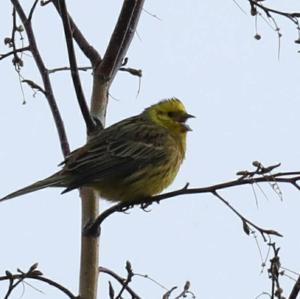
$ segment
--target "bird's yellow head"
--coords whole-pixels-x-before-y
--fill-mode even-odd
[[[193,118],[193,115],[187,113],[184,106],[180,100],[176,98],[171,98],[169,99],[163,100],[158,103],[151,106],[146,109],[143,113],[153,121],[158,124],[170,130],[171,132],[176,133],[184,134],[188,131],[191,131],[191,128],[186,124],[187,118]]]

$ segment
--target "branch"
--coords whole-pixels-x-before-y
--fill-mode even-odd
[[[275,235],[281,237],[283,236],[278,232],[274,230],[266,229],[260,227],[249,220],[245,217],[239,212],[231,205],[230,205],[228,201],[227,201],[215,191],[213,191],[212,194],[216,196],[219,199],[231,210],[241,219],[243,225],[243,229],[246,234],[249,235],[251,231],[249,226],[251,226],[260,232],[264,241],[267,241],[265,235]]]
[[[143,6],[145,0],[124,0],[122,8],[116,25],[110,40],[103,59],[101,63],[97,65],[94,74],[91,109],[91,113],[94,119],[98,119],[104,124],[101,119],[104,119],[108,100],[108,91],[111,84],[124,59],[135,32]]]
[[[288,13],[290,12],[285,12],[277,10],[267,7],[262,4],[257,0],[248,0],[251,6],[251,13],[252,15],[256,15],[256,7],[258,7],[264,11],[268,18],[269,16],[270,18],[271,13],[283,16],[289,19],[298,26],[298,22],[297,18],[300,18],[300,13],[296,12]]]
[[[181,293],[173,299],[175,299],[186,298],[189,293],[192,297],[194,299],[196,298],[195,294],[189,290],[190,288],[190,283],[191,282],[187,281],[186,282]]]
[[[300,180],[300,172],[277,172],[279,173],[265,175],[264,172],[279,166],[279,163],[278,165],[267,167],[258,167],[256,171],[252,172],[248,171],[241,171],[237,174],[242,175],[240,178],[226,182],[200,188],[188,188],[189,184],[178,190],[158,195],[148,198],[144,198],[132,201],[130,203],[126,202],[121,202],[109,208],[100,214],[94,222],[87,224],[85,233],[92,234],[96,232],[98,228],[107,217],[116,212],[123,212],[131,208],[136,205],[140,205],[144,209],[155,202],[159,203],[164,200],[182,195],[191,194],[210,193],[216,196],[217,191],[220,190],[245,185],[252,185],[256,183],[261,183],[265,182],[274,184],[283,183],[291,184],[299,190],[300,188],[297,182]],[[278,235],[277,231],[265,230],[265,233]],[[254,177],[255,174],[263,175],[259,177]],[[252,227],[253,223],[251,223]]]
[[[29,13],[28,17],[28,21],[31,22],[33,16],[34,10],[35,12],[36,5],[37,5],[39,0],[35,0],[35,1]]]
[[[95,129],[95,125],[92,119],[86,102],[81,83],[77,66],[76,58],[74,49],[73,40],[69,19],[69,15],[68,14],[66,5],[65,0],[61,0],[60,2],[61,16],[64,28],[65,35],[68,51],[69,63],[70,61],[71,74],[75,91],[76,91],[77,98],[83,117],[85,121],[88,133],[90,133]]]
[[[294,286],[289,297],[287,298],[290,299],[296,299],[299,293],[300,289],[300,276],[298,276],[298,278],[295,284],[294,285]]]
[[[270,267],[268,270],[268,274],[271,281],[271,298],[272,298],[284,299],[283,295],[282,297],[283,290],[280,285],[280,279],[279,279],[282,274],[280,271],[281,264],[280,259],[279,252],[280,248],[276,247],[276,243],[269,243],[268,245],[272,248],[274,255],[270,260]]]
[[[131,295],[132,299],[141,299],[141,297],[134,292],[127,284],[125,285],[126,279],[120,276],[116,273],[109,269],[104,267],[99,267],[99,272],[101,272],[109,275],[119,282],[124,288],[124,285],[127,292]]]
[[[9,44],[9,46],[13,49],[12,53],[14,57],[12,61],[15,68],[19,75],[20,70],[23,65],[23,63],[22,59],[18,56],[18,52],[16,48],[15,36],[16,32],[21,31],[20,27],[17,26],[16,21],[16,10],[14,7],[13,9],[12,15],[13,19],[13,25],[11,37],[9,40],[5,40],[5,44]]]
[[[174,291],[179,287],[175,286],[171,288],[171,289],[164,293],[162,299],[170,299],[170,297]]]
[[[73,20],[70,15],[68,15],[69,23],[72,34],[73,37],[77,44],[84,54],[90,61],[92,65],[96,65],[100,63],[101,61],[101,56],[93,46],[91,46],[79,29]],[[52,2],[59,14],[63,19],[59,0],[52,0]]]
[[[120,71],[128,72],[130,74],[134,76],[141,77],[142,77],[142,70],[140,69],[136,69],[128,67],[127,68],[123,67],[120,67]],[[57,72],[64,71],[69,71],[72,69],[69,67],[59,67],[57,68],[49,69],[48,72],[50,74]],[[89,66],[85,67],[77,67],[77,70],[80,71],[84,71],[93,70],[93,67]],[[2,57],[1,58],[1,53],[0,56],[0,61]]]
[[[80,273],[80,280],[79,293],[82,298],[96,298],[97,294],[98,270],[99,246],[99,233],[94,235],[82,235],[81,250]],[[100,59],[97,60],[91,60],[94,69],[93,76],[93,84],[91,102],[91,108],[90,108],[92,117],[98,120],[104,127],[108,100],[108,89],[113,79],[112,75],[109,82],[105,79],[98,66],[102,64]],[[99,214],[99,201],[98,196],[93,189],[85,188],[81,188],[82,208],[82,232],[88,221],[94,221]],[[119,53],[118,58],[110,56],[114,61],[122,61],[130,44],[140,14],[138,13],[139,9],[135,9],[134,12],[127,12],[131,15],[134,15],[131,20],[131,24],[130,28],[134,31],[126,33],[128,38],[122,39],[123,43],[118,40],[115,41],[114,47],[119,49],[115,52],[109,54],[116,55]],[[121,63],[115,63],[110,69],[112,73],[116,73]],[[130,2],[138,3],[133,7],[136,8],[141,7],[144,1],[138,0],[130,0]],[[122,32],[119,21],[116,26]],[[123,6],[125,7],[129,0],[125,0]],[[119,19],[120,20],[123,11],[122,9]],[[121,25],[127,26],[127,22]],[[111,52],[107,48],[106,53]],[[110,41],[108,48],[112,45]]]
[[[142,70],[140,69],[136,69],[128,67],[127,68],[123,67],[119,67],[121,68],[118,70],[122,71],[127,72],[132,75],[135,76],[140,77],[141,79],[142,75]]]
[[[18,49],[13,50],[4,54],[0,54],[0,60],[4,59],[12,55],[15,55],[17,53],[21,53],[26,51],[30,51],[30,47],[28,45],[27,47],[23,47]]]
[[[133,273],[131,264],[128,260],[126,263],[127,276],[122,285],[122,287],[115,299],[122,299],[122,293],[127,289],[128,285],[132,280],[132,278],[134,275],[134,273]]]
[[[296,25],[296,28],[298,35],[297,39],[294,41],[296,44],[300,44],[300,23],[299,25],[300,12],[287,12],[278,10],[268,7],[265,6],[263,1],[259,0],[248,0],[251,9],[250,11],[252,16],[253,16],[257,17],[258,15],[262,17],[265,22],[272,27],[273,30],[277,33],[278,39],[278,59],[280,55],[280,48],[282,33],[281,34],[280,26],[278,25],[274,15],[278,16],[278,15],[286,18]],[[257,19],[255,22],[255,26],[256,30],[255,39],[260,40],[261,38],[260,34],[258,34],[257,29]],[[262,12],[266,15],[267,19],[263,18]],[[272,24],[273,22],[274,27],[270,24],[269,24],[268,20],[270,20]]]
[[[72,69],[69,67],[59,67],[57,68],[49,69],[48,72],[50,74],[57,72],[64,71],[69,71]],[[86,71],[94,69],[90,66],[88,67],[77,67],[77,70],[80,71]]]
[[[129,46],[135,33],[135,32],[140,15],[143,8],[144,0],[125,0],[115,28],[104,56],[103,60],[99,66],[96,70],[96,74],[102,77],[102,79],[110,84],[114,78],[124,59]]]
[[[9,285],[8,290],[5,296],[5,299],[7,299],[13,290],[14,289],[22,282],[26,279],[32,279],[41,281],[46,283],[56,288],[62,292],[66,295],[71,299],[78,299],[78,297],[76,296],[70,291],[62,285],[48,278],[44,277],[42,273],[38,269],[37,271],[38,264],[33,264],[27,272],[24,272],[18,269],[19,274],[13,274],[8,271],[6,271],[6,275],[4,276],[0,276],[0,281],[4,281],[9,280]]]
[[[42,92],[45,96],[46,94],[46,92],[44,91],[42,87],[41,87],[37,84],[31,80],[24,79],[20,82],[28,84],[33,90],[36,90]]]
[[[68,155],[70,151],[68,142],[64,126],[63,121],[58,108],[53,92],[49,76],[46,68],[39,52],[34,35],[31,24],[18,0],[11,0],[11,1],[21,20],[25,29],[28,38],[30,49],[43,81],[44,87],[44,92],[45,90],[47,100],[55,122],[56,128],[58,132],[61,148],[64,156]]]

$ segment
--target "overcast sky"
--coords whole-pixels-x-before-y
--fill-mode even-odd
[[[297,34],[295,26],[287,20],[276,18],[282,34],[279,60],[277,34],[262,18],[258,18],[258,32],[263,38],[259,41],[255,40],[255,19],[250,16],[247,0],[238,0],[246,14],[232,1],[146,1],[144,9],[160,18],[153,17],[143,11],[135,37],[128,53],[128,66],[144,70],[138,97],[139,80],[126,73],[119,73],[112,86],[107,118],[107,125],[141,112],[144,108],[164,98],[176,96],[184,102],[188,112],[198,117],[189,122],[194,131],[188,135],[186,159],[174,183],[169,187],[169,191],[183,187],[187,181],[194,187],[206,186],[236,178],[236,171],[251,168],[252,161],[258,160],[266,165],[282,162],[281,171],[300,170],[299,148],[300,102],[299,70],[300,66],[299,45],[294,44]],[[191,289],[199,298],[214,299],[254,298],[262,292],[271,290],[266,271],[262,272],[260,255],[255,239],[244,234],[240,220],[212,195],[206,194],[179,197],[152,206],[149,214],[137,208],[131,210],[129,215],[115,214],[105,221],[101,234],[100,264],[125,276],[125,260],[131,261],[134,272],[147,274],[168,288],[175,286],[182,287],[187,279],[191,282]],[[80,201],[77,190],[61,196],[59,189],[46,189],[0,205],[0,273],[18,268],[25,270],[37,261],[46,276],[62,283],[76,293],[78,283],[80,228]],[[35,94],[25,85],[23,97],[18,77],[8,59],[0,62],[1,93],[0,126],[1,145],[0,150],[0,172],[1,184],[0,195],[4,195],[57,171],[57,164],[63,159],[52,117],[45,99],[41,94]],[[258,205],[250,185],[220,192],[237,209],[258,225],[280,231],[285,238],[273,238],[281,248],[282,266],[300,272],[299,214],[300,206],[300,193],[289,186],[281,186],[283,201],[267,185],[260,185],[267,197],[255,186]],[[71,14],[90,42],[103,54],[123,1],[91,1],[87,4],[73,0],[68,4]],[[36,10],[33,23],[42,55],[49,68],[68,65],[61,23],[54,8],[49,5]],[[68,73],[57,73],[51,76],[56,97],[63,115],[72,150],[85,143],[85,130]],[[147,279],[135,278],[133,285],[137,293],[147,299],[160,298],[165,291]],[[9,1],[0,1],[0,36],[2,40],[11,34],[11,7]],[[30,283],[46,294],[44,295],[26,285],[23,298],[66,298],[54,290],[36,282]],[[24,57],[25,66],[21,73],[24,78],[41,82],[32,58]],[[299,1],[294,0],[284,7],[279,0],[268,4],[286,10],[300,11]],[[87,97],[90,97],[91,73],[81,73]],[[286,277],[282,280],[286,296],[290,292],[293,282]],[[100,285],[100,293],[107,295],[108,283],[103,274]],[[257,240],[265,257],[268,249],[259,236]],[[78,50],[79,65],[86,66],[87,61]],[[101,200],[101,209],[107,208],[110,204]],[[21,298],[21,287],[12,298]],[[7,52],[6,47],[1,42],[0,53]],[[0,294],[6,290],[1,282]],[[26,105],[21,105],[25,97]]]

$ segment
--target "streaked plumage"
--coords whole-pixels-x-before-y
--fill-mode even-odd
[[[141,114],[123,120],[97,133],[82,147],[72,152],[61,165],[64,165],[62,170],[47,178],[6,196],[0,200],[2,201],[47,187],[65,187],[64,193],[82,186],[89,186],[95,188],[101,196],[111,201],[128,201],[157,194],[171,184],[174,179],[185,156],[186,142],[186,132],[191,129],[184,123],[191,115],[186,112],[182,103],[176,97],[158,103],[147,108]]]

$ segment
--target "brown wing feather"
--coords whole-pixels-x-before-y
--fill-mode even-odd
[[[133,117],[116,124],[102,131],[94,137],[83,147],[71,153],[65,162],[64,173],[71,173],[72,180],[67,189],[62,192],[66,192],[84,185],[91,185],[96,183],[107,182],[120,178],[129,176],[133,173],[151,164],[155,166],[161,163],[166,157],[164,145],[168,136],[164,128],[159,128],[151,123],[146,123],[138,117]]]

